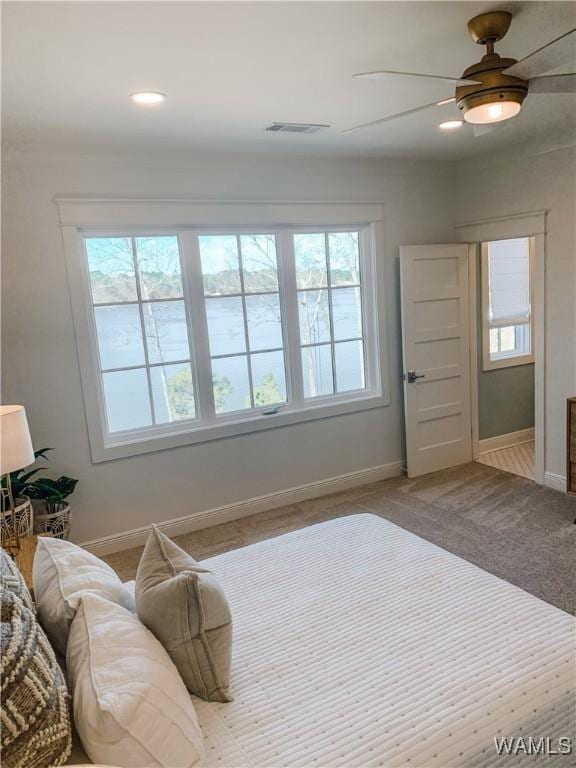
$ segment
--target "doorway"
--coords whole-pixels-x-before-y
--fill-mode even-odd
[[[475,264],[477,293],[476,298],[477,367],[478,409],[478,453],[476,461],[531,480],[535,480],[534,437],[535,411],[534,386],[535,382],[534,329],[534,254],[535,244],[533,236],[481,242]]]
[[[533,480],[544,485],[545,424],[544,401],[545,379],[545,242],[546,212],[535,212],[458,226],[460,237],[473,243],[469,250],[470,296],[470,328],[472,451],[474,460]],[[490,303],[490,250],[494,261],[492,309]]]
[[[405,246],[400,248],[400,261],[407,474],[412,477],[471,461],[481,461],[532,479],[544,485],[545,423],[544,397],[545,393],[545,212],[532,212],[458,225],[456,229],[460,244]],[[500,251],[509,252],[507,269],[528,258],[530,267],[529,300],[526,299],[526,287],[506,290],[506,284],[493,301],[493,308],[486,323],[482,310],[482,253],[499,249],[494,244],[501,241]],[[511,379],[518,379],[510,388],[511,396],[507,405],[498,401]],[[489,379],[498,380],[490,395],[484,385]],[[479,375],[485,372],[492,375],[483,381]],[[522,381],[514,374],[523,371]],[[507,455],[501,451],[514,448]]]

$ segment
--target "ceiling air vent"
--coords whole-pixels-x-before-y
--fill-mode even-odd
[[[330,127],[329,125],[321,124],[308,124],[286,123],[275,122],[265,128],[267,132],[283,132],[305,134],[311,134]]]

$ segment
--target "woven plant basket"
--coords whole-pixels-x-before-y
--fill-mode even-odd
[[[53,505],[56,511],[52,513],[45,512],[43,508],[37,508],[34,517],[34,532],[36,535],[43,534],[49,534],[53,537],[61,539],[68,540],[70,531],[70,505],[66,502],[60,502]]]
[[[12,534],[15,527],[19,538],[23,538],[32,533],[34,516],[33,509],[30,499],[26,496],[15,498],[15,506],[14,510],[7,508],[2,512],[1,527],[1,540],[2,546],[8,546],[13,536]],[[12,516],[14,515],[15,521],[15,526]]]

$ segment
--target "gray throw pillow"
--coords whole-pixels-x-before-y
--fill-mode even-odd
[[[228,702],[232,700],[229,690],[232,643],[232,627],[230,609],[222,589],[213,574],[202,566],[154,526],[142,554],[136,577],[135,595],[138,617],[158,639],[170,655],[189,691],[208,701]]]
[[[21,599],[25,606],[35,614],[35,607],[30,592],[20,571],[10,556],[4,549],[0,548],[0,575],[3,586]]]
[[[64,678],[48,640],[33,612],[19,595],[3,584],[0,590],[1,618],[1,674],[0,681],[1,715],[0,762],[4,768],[42,768],[64,765],[69,754],[71,746],[71,726],[69,708],[69,696]]]

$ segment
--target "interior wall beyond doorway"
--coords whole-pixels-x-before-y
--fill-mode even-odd
[[[482,281],[480,257],[476,256],[477,314],[478,405],[479,440],[482,440],[523,430],[533,428],[535,423],[534,374],[534,363],[488,370],[483,370],[482,298]]]

